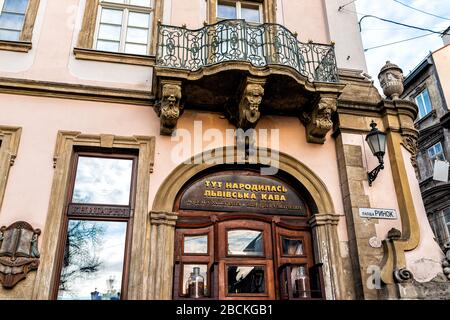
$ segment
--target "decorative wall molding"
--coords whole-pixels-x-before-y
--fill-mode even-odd
[[[26,278],[29,271],[38,269],[40,255],[38,249],[38,238],[41,232],[41,229],[34,229],[29,223],[22,221],[18,221],[7,227],[3,225],[0,229],[0,281],[4,288],[11,289],[20,281]]]
[[[35,80],[8,78],[0,77],[0,93],[18,94],[25,95],[72,99],[92,101],[107,102],[149,106],[153,104],[154,98],[149,91],[122,89],[85,85],[53,82]]]
[[[25,53],[32,49],[32,43],[27,41],[21,42],[23,41],[12,41],[0,40],[0,50],[12,51],[19,52],[23,52]]]
[[[155,62],[155,57],[148,55],[140,55],[123,53],[109,52],[100,51],[92,49],[82,48],[74,48],[74,54],[76,59],[85,60],[97,61],[102,62],[107,62],[127,64],[145,66],[149,67],[154,66]]]
[[[154,162],[155,137],[143,136],[91,135],[73,131],[59,131],[53,157],[53,164],[55,169],[52,186],[49,206],[42,244],[41,268],[37,272],[33,295],[33,299],[51,299],[53,290],[55,273],[57,269],[54,262],[61,244],[60,231],[66,210],[65,205],[69,179],[69,174],[74,147],[94,147],[99,148],[103,147],[132,150],[139,152],[137,171],[135,205],[133,216],[131,255],[129,271],[128,299],[141,299],[145,298],[143,289],[145,281],[143,277],[145,266],[145,262],[149,260],[149,256],[144,249],[146,242],[146,232],[149,227],[148,218],[148,200],[150,176]]]
[[[22,129],[21,127],[4,126],[0,125],[0,210],[3,200],[5,191],[10,169],[11,166],[13,166],[18,153],[18,151]]]

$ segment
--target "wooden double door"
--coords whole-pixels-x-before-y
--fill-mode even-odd
[[[251,214],[238,217],[232,215],[214,216],[206,226],[194,226],[180,222],[176,229],[174,283],[173,294],[175,299],[257,299],[261,300],[288,299],[308,299],[321,297],[321,280],[314,264],[311,236],[308,224],[294,219],[283,223],[281,218]],[[184,221],[196,221],[192,218]]]

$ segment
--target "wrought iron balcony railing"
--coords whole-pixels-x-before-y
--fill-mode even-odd
[[[333,45],[318,44],[313,42],[303,43],[297,40],[296,36],[283,26],[276,24],[254,24],[248,23],[243,20],[224,20],[215,24],[207,25],[200,29],[192,30],[186,28],[159,24],[158,29],[158,41],[156,65],[163,67],[186,70],[195,71],[207,66],[230,61],[243,61],[251,63],[254,67],[264,67],[270,65],[279,65],[291,67],[311,81],[336,83],[338,79],[337,67]]]

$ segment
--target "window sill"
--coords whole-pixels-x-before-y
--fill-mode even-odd
[[[0,50],[12,51],[17,52],[28,52],[32,47],[32,43],[30,42],[14,41],[0,40]]]
[[[148,66],[155,66],[155,57],[153,56],[138,55],[132,54],[120,53],[100,51],[91,49],[78,48],[74,48],[74,52],[76,59],[85,60],[90,60],[94,61],[107,62],[127,64],[135,65]]]
[[[431,117],[436,118],[436,110],[432,109],[434,110],[431,111],[421,118],[417,120],[416,119],[415,125],[417,125],[417,126],[424,122],[427,119]]]

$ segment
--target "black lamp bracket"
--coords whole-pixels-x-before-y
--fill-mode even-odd
[[[369,186],[372,186],[373,181],[375,180],[379,172],[379,171],[384,169],[384,164],[383,162],[379,162],[381,163],[371,171],[369,172],[368,173],[368,180]]]

